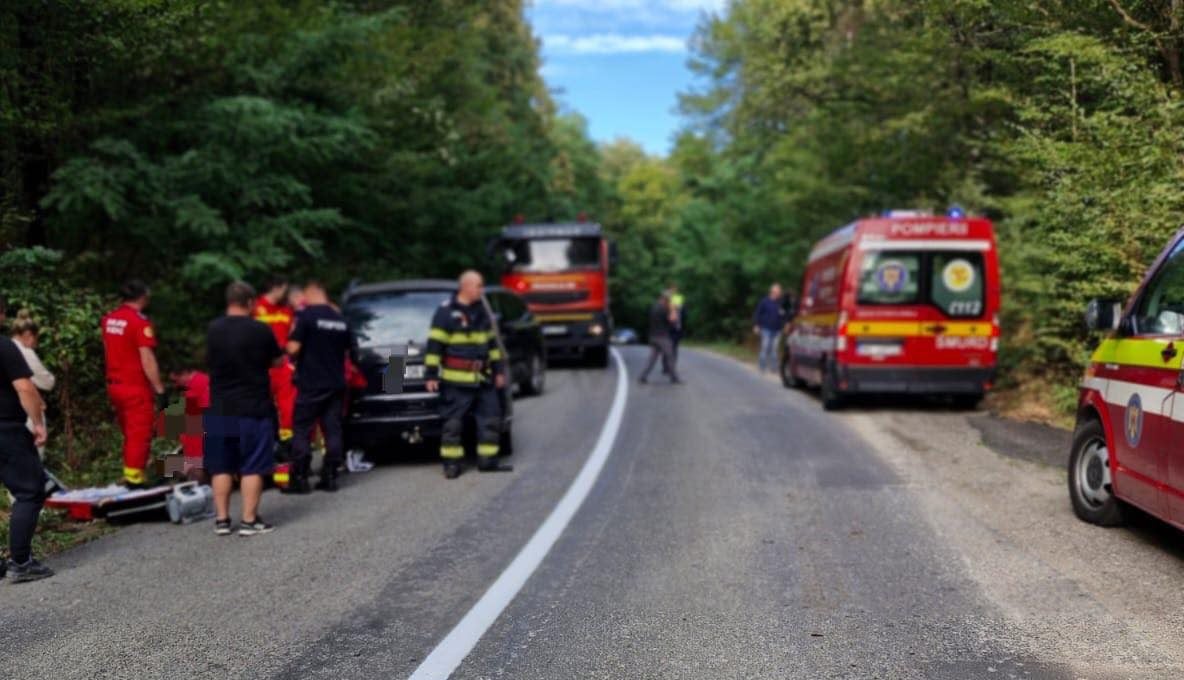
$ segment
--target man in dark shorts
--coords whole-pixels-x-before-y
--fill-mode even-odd
[[[274,528],[259,516],[258,507],[263,488],[263,476],[273,473],[275,440],[275,410],[270,389],[269,369],[282,363],[282,353],[269,326],[250,317],[256,292],[248,283],[237,281],[228,286],[226,292],[227,314],[210,323],[207,338],[207,359],[210,381],[210,406],[205,415],[204,467],[212,482],[216,514],[215,534],[228,535],[233,533],[228,513],[234,475],[241,475],[242,517],[238,532],[242,537],[269,532]]]
[[[323,284],[312,280],[304,286],[306,307],[297,313],[286,349],[295,362],[294,382],[298,390],[293,419],[292,468],[288,493],[309,493],[308,480],[311,462],[311,436],[313,427],[319,421],[324,435],[326,455],[316,489],[332,492],[338,490],[337,471],[344,460],[342,422],[346,392],[345,368],[350,336],[344,317],[331,303]]]
[[[32,558],[31,545],[39,514],[45,499],[45,474],[36,448],[45,444],[47,436],[43,417],[42,398],[31,380],[32,372],[14,342],[0,336],[0,481],[12,494],[15,500],[11,510],[9,532],[9,562],[0,562],[0,577],[7,571],[12,582],[32,581],[52,576],[53,571]],[[0,296],[0,324],[5,320],[6,301]],[[27,420],[32,420],[32,433],[26,425]]]

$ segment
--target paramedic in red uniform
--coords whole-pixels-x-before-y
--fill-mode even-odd
[[[287,301],[289,292],[288,282],[283,277],[274,276],[265,283],[263,294],[258,297],[252,315],[255,319],[264,323],[272,330],[279,347],[285,348],[294,317],[294,311]],[[291,362],[286,359],[282,365],[270,369],[270,389],[276,405],[278,420],[278,439],[281,449],[281,460],[291,459],[291,443],[293,432],[293,415],[297,392],[293,379],[294,370]]]
[[[105,351],[107,388],[123,437],[123,483],[130,488],[146,487],[150,446],[155,427],[155,408],[157,399],[162,398],[165,392],[154,350],[156,339],[153,327],[143,312],[149,303],[149,289],[141,280],[130,280],[121,289],[122,305],[102,318],[101,328]]]

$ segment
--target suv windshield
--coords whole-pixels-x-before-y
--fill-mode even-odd
[[[393,345],[407,342],[426,343],[434,313],[452,294],[448,291],[409,291],[385,293],[351,299],[344,311],[348,323],[355,336],[359,349]]]
[[[600,238],[556,238],[546,239],[514,240],[506,243],[508,265],[512,271],[525,272],[557,272],[578,269],[596,269],[600,263]]]
[[[866,305],[898,305],[929,304],[936,307],[949,317],[979,317],[985,312],[983,254],[975,252],[938,252],[870,251],[864,253],[860,271],[858,303]]]

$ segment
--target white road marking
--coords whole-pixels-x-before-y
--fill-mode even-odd
[[[595,446],[578,474],[564,495],[540,527],[511,562],[464,617],[432,651],[412,674],[409,680],[444,680],[451,675],[514,598],[544,559],[587,497],[610,455],[622,421],[627,396],[628,376],[624,362],[614,347],[612,354],[618,373],[614,399]]]

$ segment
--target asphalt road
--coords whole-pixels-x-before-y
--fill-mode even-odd
[[[687,385],[635,384],[643,351],[624,351],[630,374],[627,407],[616,442],[591,492],[536,571],[458,667],[456,678],[1178,678],[1184,667],[1184,558],[1179,534],[1148,520],[1130,528],[1105,531],[1074,520],[1065,497],[1063,472],[1030,455],[1006,450],[1017,434],[983,428],[981,415],[930,409],[926,404],[881,404],[828,415],[811,395],[783,390],[773,379],[728,359],[687,351],[682,362]],[[612,370],[552,370],[546,396],[518,401],[514,473],[443,479],[435,464],[393,464],[350,478],[342,493],[296,498],[267,494],[262,513],[279,528],[269,536],[217,538],[209,525],[138,524],[52,560],[59,576],[40,583],[0,586],[0,675],[11,678],[407,678],[465,615],[549,515],[592,451],[610,409],[618,374]]]

